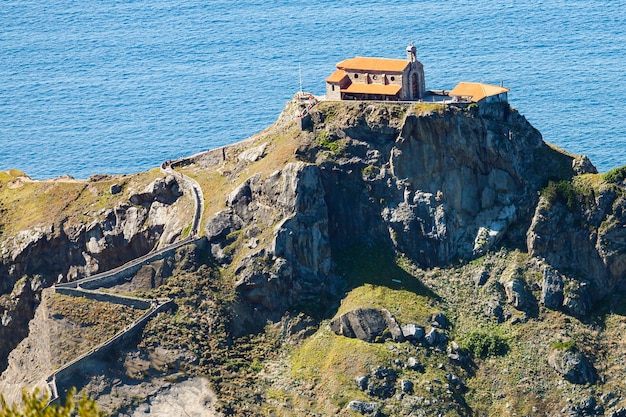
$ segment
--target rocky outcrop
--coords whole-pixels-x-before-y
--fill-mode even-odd
[[[388,242],[423,266],[441,265],[459,257],[470,258],[483,254],[497,242],[514,222],[529,224],[537,199],[537,192],[547,181],[548,175],[571,179],[573,158],[554,151],[543,142],[539,133],[520,114],[506,106],[494,106],[492,110],[481,113],[453,108],[427,113],[409,110],[403,119],[389,106],[363,103],[351,105],[342,103],[341,109],[333,108],[332,118],[322,108],[311,112],[314,139],[308,144],[303,144],[297,153],[300,159],[320,164],[329,216],[331,244],[337,248]]]
[[[31,280],[25,277],[19,280],[15,285],[11,293],[0,296],[0,371],[4,370],[8,365],[7,358],[10,353],[28,333],[28,324],[33,315],[34,310],[38,302],[36,293],[39,288],[40,283],[38,279]]]
[[[171,175],[167,175],[166,177],[157,179],[147,186],[143,192],[130,194],[129,201],[135,205],[151,205],[155,202],[166,204],[171,204],[179,198],[183,193],[175,177]]]
[[[594,302],[617,290],[623,290],[626,276],[626,203],[626,186],[622,184],[612,184],[604,181],[600,178],[590,179],[588,183],[584,178],[578,178],[571,184],[565,184],[553,194],[546,191],[537,207],[530,227],[527,234],[527,243],[530,255],[544,259],[549,264],[577,282],[564,287],[576,287],[563,296],[568,309],[582,316],[588,309],[588,300]]]
[[[331,276],[331,263],[328,230],[328,214],[318,167],[300,162],[288,164],[281,170],[273,173],[266,178],[256,175],[248,179],[229,194],[226,201],[227,209],[219,212],[208,222],[205,231],[213,254],[217,261],[227,265],[232,262],[233,246],[238,241],[244,241],[252,251],[239,260],[235,268],[237,289],[246,301],[261,305],[267,310],[282,313],[287,307],[300,303],[315,303],[334,291]],[[272,231],[271,240],[264,242],[258,242],[257,236],[270,227]]]
[[[311,113],[311,132],[303,132],[296,155],[301,162],[291,163],[269,175],[255,174],[238,185],[226,198],[226,208],[209,220],[205,229],[214,258],[221,264],[234,267],[237,289],[245,301],[278,315],[297,304],[313,305],[322,299],[321,308],[328,304],[340,284],[331,275],[331,250],[340,251],[357,246],[390,246],[423,266],[443,265],[455,259],[480,256],[502,238],[512,225],[529,225],[538,198],[537,193],[547,181],[548,175],[568,179],[574,174],[571,157],[554,150],[543,142],[540,135],[522,116],[506,105],[495,105],[477,112],[449,107],[439,111],[422,113],[411,106],[358,103],[342,103],[314,108]],[[239,155],[241,161],[250,163],[263,155],[267,147],[265,143]]]
[[[365,416],[378,416],[379,412],[380,404],[373,402],[369,402],[353,400],[354,401],[350,401],[346,407],[347,410],[353,411]]]
[[[0,292],[5,292],[12,287],[15,281],[25,275],[30,276],[41,275],[44,287],[56,281],[69,281],[81,276],[89,275],[116,267],[155,248],[161,240],[172,241],[178,237],[188,219],[180,219],[174,204],[181,195],[177,181],[172,176],[153,181],[143,192],[130,194],[128,203],[123,203],[114,208],[103,209],[97,213],[92,213],[94,220],[89,223],[77,224],[64,221],[59,224],[22,231],[4,241],[0,247],[2,256],[0,266],[1,284]]]
[[[113,208],[103,209],[96,213],[87,213],[93,220],[88,223],[71,223],[66,219],[57,224],[21,231],[3,241],[0,247],[0,294],[4,293],[0,314],[4,314],[0,328],[0,336],[6,331],[7,337],[0,337],[0,370],[5,369],[7,355],[27,334],[28,322],[33,318],[37,299],[42,289],[56,282],[70,281],[114,268],[157,247],[160,242],[169,242],[178,238],[189,220],[187,215],[181,215],[177,202],[181,194],[176,178],[168,176],[156,180],[147,186],[143,192],[131,193],[129,200]]]
[[[568,350],[564,351],[555,351],[549,358],[549,362],[556,372],[569,382],[576,384],[594,383],[597,379],[597,372],[589,360],[578,350]]]
[[[543,275],[541,299],[543,305],[548,308],[556,310],[562,307],[564,299],[564,295],[563,291],[564,287],[563,279],[559,273],[549,266],[545,266],[543,270]]]

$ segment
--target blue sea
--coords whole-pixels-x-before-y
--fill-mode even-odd
[[[133,173],[154,167],[164,161],[239,141],[269,126],[299,87],[299,66],[305,91],[323,95],[325,78],[334,70],[336,62],[356,55],[403,58],[407,44],[413,40],[425,69],[427,89],[451,89],[458,81],[479,81],[510,86],[510,101],[543,135],[544,139],[572,152],[586,154],[602,172],[626,164],[626,79],[626,5],[622,0],[482,1],[460,0],[310,1],[144,0],[130,1],[92,0],[3,0],[0,4],[0,169],[17,168],[38,179],[68,174],[81,179],[97,173]]]

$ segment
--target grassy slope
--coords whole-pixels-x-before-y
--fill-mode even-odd
[[[162,175],[157,168],[150,171],[127,176],[107,176],[99,180],[76,181],[63,179],[44,181],[33,181],[29,179],[21,172],[15,170],[0,172],[0,208],[2,212],[0,220],[1,239],[11,236],[19,231],[59,224],[63,220],[67,220],[71,224],[77,224],[92,221],[94,215],[104,208],[113,208],[117,204],[128,199],[129,190],[140,190],[157,177]],[[123,188],[122,192],[115,195],[110,194],[110,187],[114,184],[119,184]]]
[[[52,349],[53,353],[52,357],[56,358],[56,365],[60,366],[112,337],[142,315],[144,311],[121,305],[90,300],[83,297],[74,297],[53,293],[44,301],[47,305],[47,310],[50,317],[55,320],[56,326],[52,327],[54,334],[50,341],[56,342]]]
[[[625,344],[626,322],[622,312],[610,313],[601,312],[584,322],[557,312],[541,308],[536,317],[527,317],[521,312],[510,309],[513,316],[522,320],[514,324],[511,320],[499,324],[484,312],[487,302],[494,299],[492,287],[497,280],[508,277],[513,269],[524,268],[523,276],[530,285],[538,279],[537,268],[525,253],[501,251],[464,266],[426,271],[410,266],[406,270],[427,285],[437,297],[427,296],[387,285],[364,284],[355,287],[347,293],[337,314],[358,306],[385,307],[394,313],[401,323],[414,322],[425,325],[424,318],[436,311],[444,311],[453,324],[448,336],[462,345],[465,337],[475,331],[500,335],[509,346],[506,355],[474,359],[472,369],[463,369],[452,364],[442,352],[405,343],[386,342],[382,344],[367,343],[338,336],[331,332],[324,321],[317,333],[291,349],[275,368],[282,369],[279,374],[270,374],[268,402],[263,415],[354,415],[343,409],[350,400],[380,401],[367,395],[358,389],[354,378],[368,374],[376,366],[391,366],[396,359],[405,362],[410,355],[426,366],[423,372],[400,369],[398,379],[406,378],[416,383],[415,396],[426,398],[440,398],[439,409],[443,409],[446,415],[502,416],[507,415],[543,415],[556,412],[566,405],[569,397],[574,403],[594,393],[597,398],[606,393],[624,394],[621,381],[626,377],[623,358]],[[547,357],[553,350],[574,345],[594,360],[598,370],[607,380],[593,387],[574,385],[560,378],[548,364]],[[469,389],[463,396],[467,403],[465,408],[443,391],[437,381],[445,381],[445,374],[451,371],[464,378]],[[386,415],[406,415],[411,409],[401,401],[393,398],[386,401]],[[477,288],[472,278],[487,263],[493,274],[485,286]],[[446,411],[442,404],[447,402],[456,406]],[[438,406],[432,405],[427,410],[434,413]],[[400,260],[398,264],[408,266],[407,260]],[[378,273],[363,278],[378,278]]]

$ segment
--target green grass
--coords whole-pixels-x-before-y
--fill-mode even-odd
[[[191,222],[189,225],[188,225],[182,230],[181,235],[182,238],[186,238],[189,236],[192,226]]]
[[[437,298],[436,294],[423,285],[421,281],[402,267],[404,261],[400,258],[396,258],[393,253],[380,247],[369,248],[362,245],[333,255],[339,273],[347,279],[348,290],[337,313],[338,314],[360,307],[387,308],[401,323],[416,322],[421,322],[436,311],[431,305]]]
[[[626,166],[622,166],[622,167],[615,168],[603,174],[603,180],[609,183],[614,183],[616,184],[622,182],[626,179]]]
[[[564,351],[569,351],[574,350],[576,346],[576,342],[573,340],[568,340],[566,341],[555,341],[550,344],[551,347],[557,350]]]

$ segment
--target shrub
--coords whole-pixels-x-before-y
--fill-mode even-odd
[[[20,417],[25,416],[60,417],[72,417],[76,416],[85,417],[100,417],[105,415],[99,410],[94,400],[84,396],[79,400],[75,402],[74,395],[75,391],[72,389],[68,392],[64,405],[55,404],[47,405],[49,399],[47,395],[42,396],[37,389],[32,393],[25,391],[22,394],[22,404],[18,406],[17,404],[8,405],[0,392],[0,417]]]
[[[474,331],[465,335],[461,343],[462,348],[464,349],[474,357],[483,359],[489,357],[501,356],[506,354],[509,349],[507,341],[496,333],[481,331]]]
[[[556,182],[550,181],[546,187],[542,190],[541,194],[551,205],[557,202],[559,202],[567,206],[571,211],[575,208],[577,199],[575,192],[570,181],[562,180],[563,181]]]
[[[571,351],[575,350],[576,346],[576,344],[574,340],[570,340],[566,341],[556,341],[551,343],[552,348],[562,351]]]
[[[339,143],[330,139],[326,130],[323,130],[319,132],[318,136],[318,140],[321,147],[332,152],[334,154],[335,154],[339,153],[340,149]]]
[[[603,179],[605,182],[618,184],[617,183],[623,182],[625,178],[626,180],[626,166],[622,166],[624,167],[615,168],[603,174]]]

